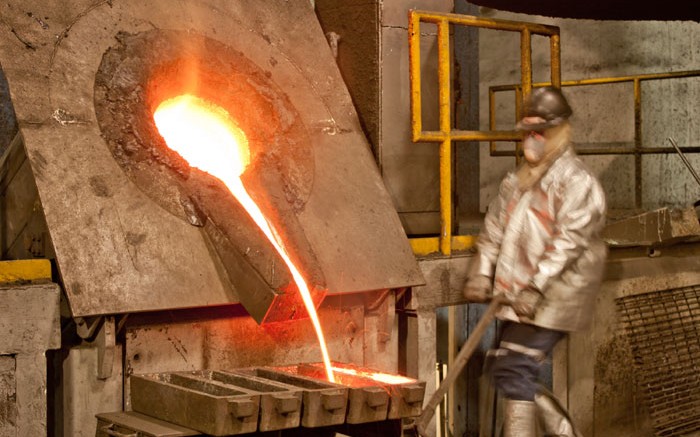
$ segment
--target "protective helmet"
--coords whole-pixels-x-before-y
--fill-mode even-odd
[[[525,101],[523,111],[523,118],[517,123],[516,128],[519,130],[541,131],[558,125],[565,121],[571,116],[573,112],[566,99],[559,88],[549,86],[534,89]]]

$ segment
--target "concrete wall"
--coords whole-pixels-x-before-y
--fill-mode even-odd
[[[480,15],[485,17],[542,23],[559,26],[561,30],[561,53],[562,81],[700,69],[700,23],[692,22],[571,20],[509,13],[480,7]],[[646,147],[671,146],[666,138],[672,135],[681,146],[698,146],[700,142],[700,123],[696,122],[700,112],[700,78],[642,82],[642,145]],[[583,147],[610,143],[632,146],[634,137],[633,83],[565,88],[574,111],[573,124],[573,140]],[[642,160],[642,207],[647,209],[665,205],[687,205],[700,198],[700,188],[676,154],[666,155],[645,155]],[[484,130],[488,124],[488,86],[519,83],[519,34],[482,30],[480,36],[481,125]],[[612,209],[634,208],[634,157],[628,156],[584,157],[586,161],[602,179]],[[486,144],[481,145],[481,206],[482,212],[497,190],[498,183],[505,173],[514,168],[514,158],[490,158]],[[533,80],[549,81],[549,40],[543,37],[533,37]],[[497,99],[498,123],[500,129],[512,128],[514,122],[513,93],[501,93]],[[688,157],[696,169],[700,169],[700,155],[693,155]],[[504,143],[498,147],[513,147]]]

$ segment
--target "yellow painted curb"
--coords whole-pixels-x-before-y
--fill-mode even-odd
[[[409,242],[415,255],[420,256],[424,256],[441,252],[440,247],[440,237],[424,237],[422,238],[410,238]],[[452,236],[450,243],[450,252],[453,251],[457,252],[469,250],[475,246],[477,238],[477,236],[469,235],[460,235],[458,236]]]
[[[24,260],[0,261],[0,283],[8,283],[45,280],[51,280],[51,264],[49,260],[45,259],[38,259],[34,260]]]

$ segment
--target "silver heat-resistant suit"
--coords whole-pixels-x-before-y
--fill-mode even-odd
[[[473,271],[493,279],[493,295],[506,294],[513,298],[530,283],[544,294],[533,319],[524,321],[541,327],[562,331],[578,331],[588,328],[591,321],[595,296],[600,284],[607,248],[600,235],[605,222],[606,208],[605,196],[599,183],[569,147],[552,165],[538,184],[524,192],[520,191],[515,173],[509,174],[501,184],[498,197],[491,202],[478,243],[478,264]],[[509,306],[503,306],[499,318],[522,322]]]

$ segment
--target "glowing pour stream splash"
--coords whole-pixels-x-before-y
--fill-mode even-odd
[[[298,288],[317,335],[329,382],[335,381],[324,337],[308,285],[280,242],[279,236],[246,190],[240,178],[250,161],[250,156],[247,139],[244,133],[231,118],[226,110],[195,96],[186,94],[162,102],[155,111],[153,116],[159,132],[164,139],[168,147],[180,155],[192,166],[200,169],[221,180],[245,209],[267,237],[287,266]]]

